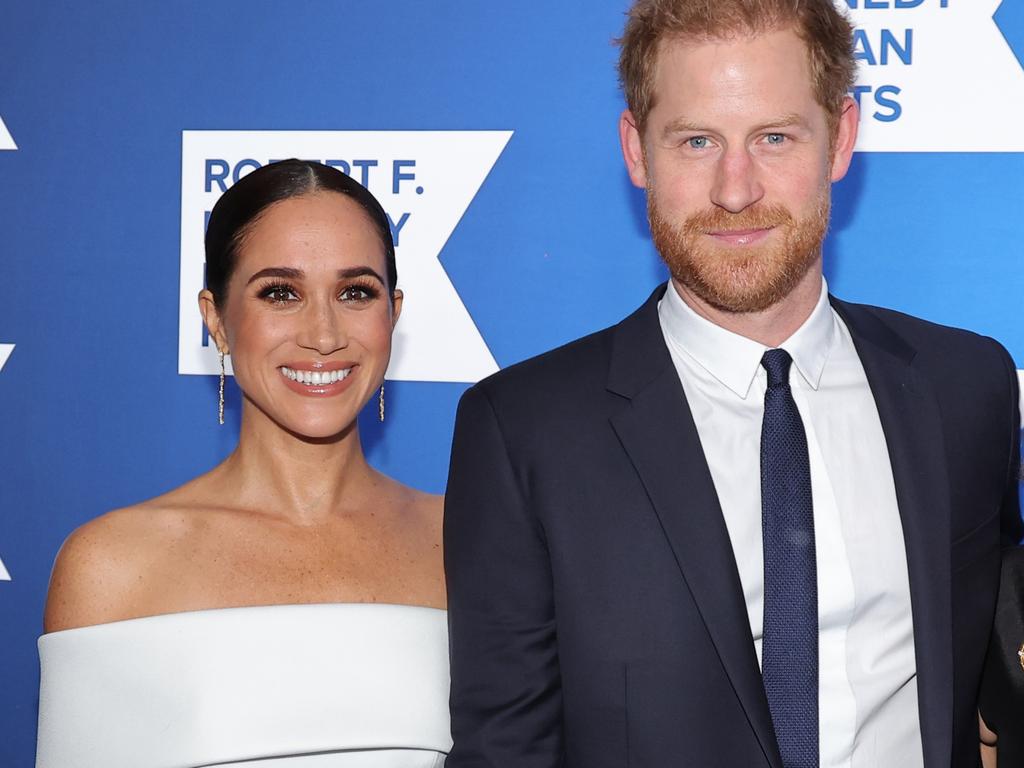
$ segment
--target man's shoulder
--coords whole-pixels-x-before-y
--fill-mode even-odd
[[[604,385],[617,325],[613,325],[511,365],[480,381],[474,388],[494,396],[503,397],[534,392],[550,394]]]
[[[635,343],[650,344],[654,335],[660,337],[661,332],[658,318],[657,305],[665,286],[659,286],[646,302],[618,323],[512,365],[480,381],[472,390],[486,394],[493,399],[529,400],[534,397],[584,399],[588,393],[605,393],[612,361],[623,347]]]
[[[996,340],[969,330],[931,321],[892,309],[865,304],[846,302],[833,297],[832,303],[855,337],[862,336],[878,337],[880,333],[887,333],[900,340],[916,353],[935,354],[949,359],[954,354],[980,355],[988,357],[994,354],[1000,357],[1007,355],[1004,349]]]

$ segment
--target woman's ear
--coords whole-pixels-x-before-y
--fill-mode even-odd
[[[394,289],[392,296],[392,322],[393,328],[397,323],[401,312],[404,295],[401,289]]]
[[[199,309],[209,333],[220,352],[227,354],[229,350],[223,323],[212,292],[207,289],[203,289],[198,296]]]

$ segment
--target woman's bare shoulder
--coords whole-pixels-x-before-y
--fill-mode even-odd
[[[443,514],[443,496],[425,492],[404,484],[392,478],[386,478],[391,487],[393,503],[405,513],[420,519],[425,523],[440,525]]]
[[[413,492],[414,504],[422,513],[432,518],[440,519],[443,514],[444,496],[433,494],[415,490]]]
[[[51,632],[119,620],[130,616],[132,605],[146,585],[145,572],[175,543],[192,534],[201,523],[195,508],[178,494],[173,492],[152,500],[109,512],[87,522],[71,533],[58,552],[51,577],[44,615],[44,631]]]

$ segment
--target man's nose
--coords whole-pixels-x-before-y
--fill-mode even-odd
[[[728,149],[722,156],[717,167],[714,185],[711,191],[711,199],[714,204],[732,213],[738,213],[762,199],[764,190],[759,178],[759,170],[746,147]]]

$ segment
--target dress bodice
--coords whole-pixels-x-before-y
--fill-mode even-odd
[[[451,745],[447,702],[449,682],[446,612],[430,608],[369,604],[320,604],[219,609],[155,616],[51,633],[40,638],[41,679],[37,768],[193,768],[258,760],[259,768],[432,768],[442,765]]]

